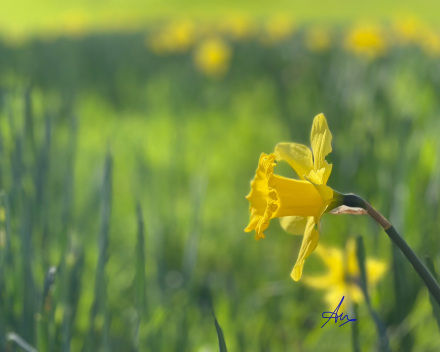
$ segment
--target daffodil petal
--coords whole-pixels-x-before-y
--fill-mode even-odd
[[[311,144],[313,153],[314,163],[314,169],[316,176],[320,177],[313,182],[320,184],[326,184],[330,175],[331,171],[331,166],[326,162],[325,158],[332,150],[331,143],[332,139],[332,135],[330,131],[326,120],[323,114],[319,114],[314,118],[311,134]]]
[[[369,286],[374,286],[386,272],[387,266],[386,262],[370,258],[366,258],[366,270],[367,278]],[[348,238],[346,246],[346,252],[347,260],[346,265],[348,274],[353,277],[359,277],[360,272],[356,250],[357,246],[354,238]]]
[[[275,148],[275,153],[277,161],[283,160],[289,163],[289,164],[295,171],[301,179],[304,179],[306,174],[307,176],[313,168],[313,159],[311,150],[306,146],[301,144],[295,143],[278,143]]]
[[[305,231],[303,240],[298,257],[297,261],[291,273],[291,277],[296,281],[297,281],[301,278],[304,264],[305,260],[315,249],[318,243],[319,239],[319,232],[315,228],[315,217],[311,216],[312,217],[308,217],[307,225]]]
[[[385,262],[374,259],[367,259],[366,262],[366,267],[368,284],[372,286],[374,286],[380,279],[385,273],[387,269],[387,265]]]
[[[324,162],[325,158],[332,150],[331,144],[332,136],[330,131],[326,120],[323,114],[318,114],[314,119],[311,134],[311,143],[313,152],[315,169],[320,169],[324,167]]]
[[[352,284],[348,286],[349,294],[349,296],[353,302],[360,303],[364,301],[364,295],[361,289],[358,284]]]
[[[325,296],[325,301],[327,302],[328,306],[331,310],[330,311],[334,310],[338,305],[340,302],[342,298],[342,296],[347,296],[347,293],[345,289],[345,286],[333,286]],[[343,312],[347,312],[346,308],[346,302],[348,301],[348,297],[345,297],[344,300],[341,305],[339,311],[340,315]]]
[[[326,166],[325,167],[318,170],[311,170],[309,174],[305,177],[305,179],[316,184],[321,185],[326,185],[332,170],[332,164],[329,164],[325,161]]]
[[[315,253],[319,255],[322,260],[329,268],[330,272],[336,273],[344,273],[344,256],[343,252],[339,249],[335,247],[327,247],[320,245],[315,249]]]
[[[323,202],[323,207],[321,215],[325,210],[332,200],[333,198],[333,190],[325,184],[316,183],[319,182],[319,173],[318,175],[312,170],[309,176],[305,177],[315,188],[321,197]]]
[[[315,188],[315,189],[320,196],[322,201],[322,205],[318,212],[317,212],[315,216],[318,220],[323,215],[327,208],[329,206],[333,199],[333,190],[329,187],[325,185],[318,185],[312,182],[310,182]]]
[[[326,275],[310,277],[307,276],[302,278],[302,281],[308,286],[313,288],[322,289],[327,289],[333,285],[334,284],[334,280],[332,276],[328,274]]]
[[[294,235],[303,235],[306,227],[307,221],[307,217],[299,216],[287,216],[285,217],[281,217],[280,220],[281,227],[287,232]]]

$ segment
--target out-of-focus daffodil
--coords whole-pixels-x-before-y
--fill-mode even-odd
[[[221,22],[219,27],[222,32],[230,36],[235,40],[241,40],[249,38],[253,34],[255,30],[255,26],[251,20],[245,17],[241,16],[235,16],[227,19]]]
[[[273,44],[281,41],[286,39],[294,33],[295,27],[294,21],[289,16],[283,15],[277,15],[268,19],[265,25],[265,30],[261,39],[264,44]]]
[[[363,26],[358,26],[349,31],[345,39],[345,45],[346,49],[360,56],[363,56],[372,59],[384,54],[386,49],[386,43],[385,38],[380,27],[372,25],[361,25]]]
[[[332,247],[327,248],[321,245],[318,246],[315,251],[321,258],[328,268],[328,273],[322,276],[311,277],[305,276],[303,280],[305,284],[311,287],[327,290],[325,299],[331,308],[335,308],[343,296],[357,303],[363,302],[364,298],[360,285],[360,271],[356,254],[356,241],[351,237],[347,242],[345,251]],[[370,258],[367,258],[365,262],[368,289],[372,290],[385,273],[387,266],[385,262]]]
[[[211,38],[202,42],[196,50],[194,58],[196,67],[202,72],[208,76],[216,78],[223,76],[228,70],[232,51],[229,45],[223,40],[219,38]]]
[[[398,40],[401,44],[406,44],[415,43],[419,40],[421,31],[424,31],[425,26],[421,21],[414,17],[405,17],[407,18],[402,18],[395,21],[393,25],[393,28]]]
[[[187,52],[190,47],[192,46],[195,41],[196,35],[195,26],[193,22],[189,21],[183,21],[181,22],[171,23],[154,35],[147,39],[147,44],[156,54],[179,53]]]
[[[440,36],[438,32],[434,30],[424,23],[415,18],[405,18],[394,22],[394,31],[398,43],[402,45],[411,45],[409,44],[418,45],[428,55],[436,57],[440,55]]]
[[[440,34],[437,32],[433,30],[428,30],[428,29],[423,32],[421,37],[420,40],[420,46],[424,52],[428,54],[429,56],[436,57],[440,56]]]
[[[331,42],[331,38],[328,29],[321,27],[313,27],[307,31],[305,35],[305,42],[306,46],[310,51],[315,52],[322,52],[327,50],[330,46]]]
[[[288,232],[294,234],[305,234],[297,261],[290,276],[296,281],[301,278],[304,262],[317,246],[319,238],[319,222],[322,215],[334,198],[333,190],[326,185],[332,169],[332,165],[327,163],[325,157],[332,151],[331,142],[332,136],[323,113],[314,118],[311,134],[311,142],[312,150],[303,145],[295,143],[280,143],[275,148],[275,153],[268,155],[263,153],[260,158],[255,178],[251,183],[251,192],[246,198],[250,203],[251,218],[248,226],[244,231],[248,232],[255,230],[257,240],[264,237],[263,231],[269,226],[270,219],[281,218],[281,225]],[[279,161],[283,160],[289,163],[301,179],[297,180],[283,177],[273,173],[273,168],[277,165],[275,160]]]

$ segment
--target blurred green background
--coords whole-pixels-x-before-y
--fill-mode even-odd
[[[253,234],[243,233],[249,219],[249,205],[245,199],[261,152],[271,153],[278,142],[294,141],[308,145],[313,117],[323,111],[333,134],[332,171],[329,184],[335,190],[360,194],[390,219],[420,257],[428,255],[439,269],[440,123],[440,39],[431,2],[421,2],[415,11],[410,2],[362,4],[362,11],[342,2],[326,2],[316,6],[279,2],[212,3],[148,3],[86,2],[69,6],[49,2],[10,2],[0,16],[0,190],[0,351],[219,351],[219,340],[213,316],[214,311],[229,351],[439,351],[439,329],[427,290],[412,268],[377,225],[365,217],[324,215],[320,244],[343,249],[348,239],[362,235],[367,256],[386,262],[389,268],[371,294],[372,306],[359,301],[355,322],[340,327],[329,323],[322,330],[322,312],[328,309],[323,292],[289,278],[303,238],[286,234],[274,219],[263,240],[256,242]],[[323,275],[328,269],[314,253],[305,264],[304,276]],[[294,178],[294,172],[281,163],[276,171]]]

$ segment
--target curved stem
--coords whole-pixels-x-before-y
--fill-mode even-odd
[[[343,204],[349,207],[357,207],[365,209],[370,216],[377,222],[380,224],[391,239],[399,248],[412,265],[418,274],[425,283],[428,289],[436,301],[440,306],[440,287],[436,281],[425,266],[389,221],[384,217],[367,202],[355,194],[345,194]]]

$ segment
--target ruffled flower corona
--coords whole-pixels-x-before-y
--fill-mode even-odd
[[[271,219],[280,217],[281,225],[287,232],[297,235],[305,234],[297,260],[290,276],[297,282],[301,277],[305,260],[316,248],[319,238],[319,222],[322,215],[327,209],[337,196],[330,187],[326,185],[333,166],[324,159],[331,151],[331,141],[332,137],[325,118],[323,114],[319,114],[314,118],[311,136],[311,143],[312,149],[298,143],[280,143],[275,148],[275,152],[269,155],[263,153],[260,158],[255,178],[251,183],[251,192],[246,198],[251,204],[250,208],[251,216],[250,223],[244,231],[248,232],[255,230],[255,238],[258,240],[265,237],[263,232],[268,228]],[[276,165],[276,161],[287,161],[298,175],[300,180],[291,179],[274,174],[273,170]]]

